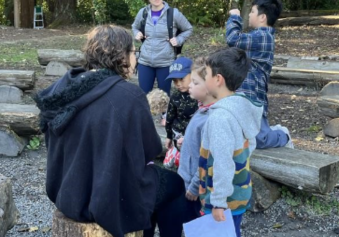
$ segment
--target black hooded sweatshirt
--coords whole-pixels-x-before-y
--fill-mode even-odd
[[[48,88],[38,93],[35,99],[40,110],[41,129],[45,134],[46,144],[48,152],[46,189],[49,198],[64,215],[74,220],[82,222],[96,222],[115,237],[123,237],[126,233],[151,228],[150,218],[154,208],[159,177],[155,168],[147,163],[155,158],[162,150],[161,141],[156,131],[150,112],[149,106],[145,95],[139,87],[128,82],[110,70],[89,71],[79,68],[70,71],[63,77]]]

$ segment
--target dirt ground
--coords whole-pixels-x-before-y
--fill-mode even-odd
[[[305,150],[318,152],[333,155],[339,155],[339,143],[338,138],[323,137],[322,128],[330,119],[318,113],[317,100],[319,93],[319,88],[309,88],[301,86],[278,85],[269,84],[269,120],[271,125],[280,124],[289,128],[295,148]],[[35,50],[40,48],[81,49],[82,45],[91,26],[71,26],[56,30],[48,29],[35,30],[29,29],[15,29],[11,27],[0,26],[0,69],[31,69],[37,72],[38,79],[35,89],[26,94],[26,103],[32,103],[30,95],[52,83],[56,78],[43,76],[44,67],[40,66],[37,61]],[[310,56],[339,55],[339,25],[335,26],[289,27],[277,29],[276,40],[276,54],[299,56]],[[329,234],[320,231],[319,235],[307,231],[312,228],[312,223],[327,224],[321,222],[322,216],[309,216],[304,220],[302,215],[296,223],[294,218],[288,218],[287,214],[290,209],[282,210],[278,206],[280,217],[286,224],[283,226],[294,226],[286,229],[279,227],[275,228],[269,227],[275,234],[263,234],[258,230],[258,235],[252,235],[249,227],[245,228],[246,236],[335,236],[332,228],[338,227],[338,222],[326,227]],[[222,40],[223,29],[211,31],[199,28],[194,35],[184,47],[184,55],[192,57],[210,52],[220,47],[224,47]],[[253,219],[253,229],[258,229],[270,223],[268,219],[270,211],[260,214],[248,214],[245,223]],[[1,58],[7,54],[15,56],[19,54],[25,55],[26,52],[32,53],[30,58],[17,61],[6,60]],[[339,201],[338,189],[332,194]],[[309,221],[318,218],[315,222]],[[299,230],[304,230],[303,234]]]

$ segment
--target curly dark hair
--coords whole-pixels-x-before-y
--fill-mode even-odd
[[[124,29],[120,27],[112,25],[102,25],[96,27],[88,33],[87,41],[83,49],[84,54],[86,63],[84,67],[88,70],[97,69],[108,69],[112,70],[124,78],[128,78],[130,63],[129,56],[133,49],[133,39],[131,35]]]

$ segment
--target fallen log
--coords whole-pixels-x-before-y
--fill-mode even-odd
[[[17,87],[23,90],[28,90],[33,88],[35,83],[35,73],[34,71],[16,70],[0,70],[0,86],[4,85],[13,86]]]
[[[294,149],[285,148],[276,148],[257,150],[254,152],[251,158],[251,169],[256,172],[267,178],[297,189],[325,194],[331,192],[334,188],[338,181],[339,175],[339,157],[337,156],[326,155],[318,153]]]
[[[7,125],[13,130],[16,134],[25,136],[26,135],[36,135],[39,131],[38,120],[39,122],[39,114],[40,110],[34,105],[30,105],[10,104],[0,103],[0,124]]]
[[[318,16],[314,17],[293,17],[278,19],[275,25],[277,27],[293,26],[312,25],[335,25],[339,24],[339,16]]]
[[[317,70],[299,69],[295,69],[280,67],[273,67],[270,76],[270,83],[289,84],[296,85],[317,86],[321,87],[332,81],[339,81],[339,71],[327,71]]]
[[[327,71],[338,71],[339,73],[339,62],[329,61],[323,61],[317,60],[319,61],[312,60],[308,60],[295,58],[290,58],[289,61],[288,59],[287,68],[298,69],[318,70]]]
[[[339,157],[337,156],[324,155],[319,153],[293,149],[281,147],[282,148],[276,148],[259,150],[255,150],[251,158],[251,169],[261,175],[267,178],[286,185],[296,188],[311,192],[324,193],[331,192],[338,181],[339,175]],[[156,123],[156,127],[163,144],[163,155],[166,150],[164,146],[166,137],[165,129]]]
[[[108,237],[114,237],[106,231],[101,227],[95,223],[84,223],[76,222],[64,216],[60,211],[56,210],[53,217],[52,232],[52,237]],[[143,231],[136,232],[125,234],[125,237],[143,237]]]
[[[333,118],[339,118],[339,82],[332,82],[328,84],[321,90],[319,98],[317,100],[318,107],[320,113],[330,117]]]
[[[79,50],[69,50],[49,49],[38,49],[38,60],[41,65],[46,65],[50,62],[53,61],[66,63],[71,66],[74,67],[78,67],[84,65],[85,61],[84,54]]]
[[[315,16],[322,16],[331,15],[335,15],[339,14],[339,10],[299,10],[295,11],[283,11],[281,15],[280,14],[280,18],[295,17]]]

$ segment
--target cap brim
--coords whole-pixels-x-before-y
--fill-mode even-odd
[[[188,75],[190,73],[186,72],[174,72],[170,74],[165,80],[180,79],[181,79]]]

